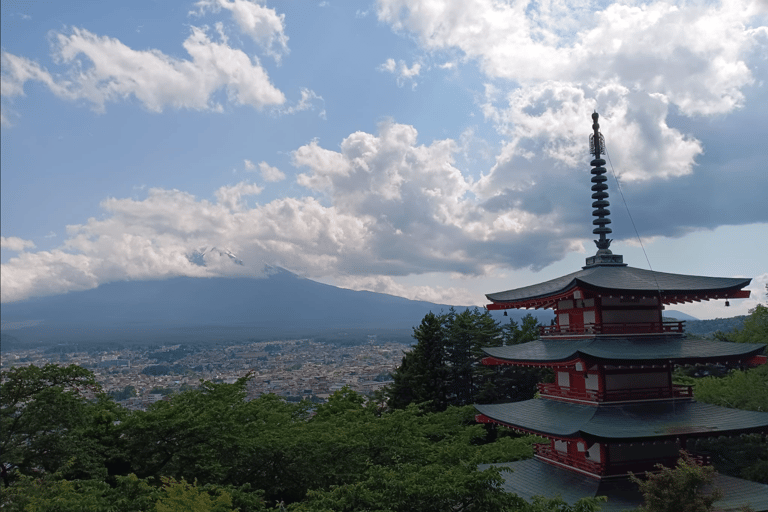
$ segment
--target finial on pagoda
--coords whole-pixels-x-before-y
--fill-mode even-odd
[[[594,193],[590,196],[595,200],[592,204],[593,210],[592,215],[597,218],[593,220],[594,229],[592,234],[599,235],[599,239],[594,241],[598,249],[597,254],[587,259],[587,266],[602,264],[623,264],[623,257],[619,255],[613,255],[609,248],[612,240],[605,236],[613,232],[607,225],[611,223],[609,216],[611,211],[606,208],[610,205],[608,200],[606,170],[604,166],[606,161],[600,157],[605,151],[605,140],[599,130],[598,120],[600,115],[594,111],[592,115],[593,122],[592,126],[593,132],[589,139],[590,151],[594,158],[591,162],[592,185],[591,189]]]

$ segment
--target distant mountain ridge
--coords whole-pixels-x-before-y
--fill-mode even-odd
[[[118,339],[132,340],[158,337],[174,341],[193,340],[323,336],[338,331],[372,334],[394,332],[407,336],[428,312],[447,312],[451,306],[411,300],[386,294],[344,289],[303,278],[282,268],[268,267],[264,278],[207,278],[177,277],[164,280],[112,282],[93,289],[2,304],[2,332],[23,341],[63,342]],[[541,322],[549,323],[551,312],[537,312]],[[510,318],[519,319],[528,312],[511,311]]]

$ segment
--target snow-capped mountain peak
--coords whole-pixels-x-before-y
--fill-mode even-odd
[[[207,267],[213,259],[219,259],[226,258],[233,263],[238,265],[243,266],[243,263],[233,252],[226,248],[220,249],[214,246],[203,246],[187,255],[188,260],[195,265]]]

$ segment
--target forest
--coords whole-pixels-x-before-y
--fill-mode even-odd
[[[472,403],[492,401],[504,396],[522,400],[533,396],[536,381],[548,378],[541,370],[495,372],[479,364],[481,346],[526,342],[537,335],[535,318],[499,325],[485,311],[452,311],[440,315],[428,314],[414,330],[415,346],[405,354],[389,389],[370,397],[343,388],[323,404],[289,403],[273,394],[247,401],[244,394],[249,375],[232,384],[204,381],[196,388],[174,394],[142,411],[127,410],[102,391],[92,372],[81,367],[55,365],[18,367],[3,373],[0,391],[0,454],[3,466],[2,508],[11,511],[264,511],[451,511],[585,512],[599,510],[601,498],[585,498],[571,506],[556,498],[525,501],[500,489],[500,470],[477,471],[477,464],[510,461],[531,457],[537,438],[475,423]],[[683,367],[675,378],[693,383],[697,400],[724,406],[768,411],[768,364],[754,369],[729,371],[723,376],[698,377]],[[716,470],[765,483],[768,472],[768,445],[759,435],[735,439],[719,438],[695,447],[711,456]]]

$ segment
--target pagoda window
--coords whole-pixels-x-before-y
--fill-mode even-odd
[[[568,449],[568,443],[565,441],[555,440],[554,443],[554,449],[558,451],[563,453],[567,453]]]
[[[557,371],[557,382],[558,386],[567,388],[570,387],[570,377],[568,372],[559,371],[558,373]]]
[[[660,388],[665,388],[669,387],[669,378],[667,372],[654,372],[652,373],[610,374],[606,375],[606,390],[611,391],[629,389]]]
[[[599,443],[594,443],[586,450],[585,457],[595,462],[601,462],[601,447]]]
[[[599,390],[599,375],[594,373],[588,373],[585,378],[585,389],[590,390]]]
[[[665,441],[621,444],[612,444],[608,446],[610,460],[615,463],[623,462],[666,459],[674,459],[678,456],[680,447],[674,440],[667,440]]]

